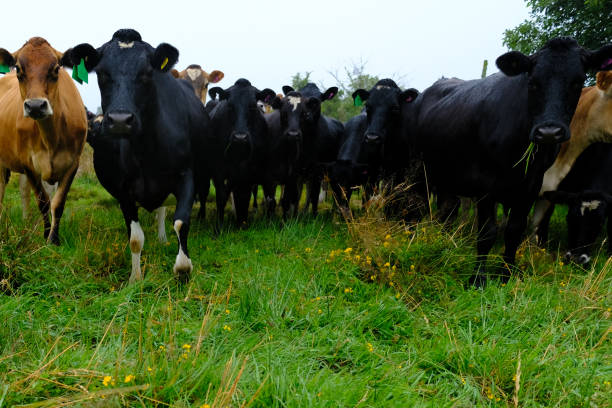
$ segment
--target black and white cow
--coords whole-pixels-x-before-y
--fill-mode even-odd
[[[538,227],[538,236],[546,240],[550,218],[554,210],[555,203],[568,205],[567,221],[568,243],[568,249],[566,257],[580,264],[587,264],[590,260],[597,239],[606,221],[612,214],[612,161],[612,145],[603,143],[595,143],[588,147],[577,159],[573,167],[559,185],[557,191],[544,192],[544,196],[554,204],[549,208]],[[612,222],[608,221],[607,227],[608,249],[612,254]]]
[[[322,93],[314,83],[309,83],[298,91],[289,86],[283,86],[285,97],[281,99],[275,98],[272,107],[280,111],[279,116],[274,119],[281,122],[277,126],[282,134],[300,141],[300,152],[296,165],[296,171],[299,178],[297,190],[285,199],[288,206],[296,208],[301,194],[301,185],[304,180],[307,186],[307,195],[306,210],[311,204],[313,216],[318,213],[319,195],[325,171],[328,164],[334,161],[341,143],[344,127],[340,121],[321,114],[321,104],[335,97],[338,92],[338,87],[331,87]]]
[[[372,195],[374,186],[383,179],[393,184],[403,181],[404,171],[408,162],[406,155],[408,148],[403,132],[404,110],[418,97],[418,91],[412,88],[402,91],[392,79],[384,79],[377,82],[371,90],[358,89],[351,96],[365,102],[365,110],[345,123],[345,137],[332,170],[333,184],[340,207],[345,211],[348,207],[353,186],[364,186],[366,200]]]
[[[178,240],[178,253],[173,270],[182,282],[187,280],[192,269],[187,244],[195,188],[193,164],[197,153],[193,151],[194,141],[205,137],[208,119],[204,107],[188,84],[174,79],[169,71],[178,60],[178,50],[165,42],[155,48],[143,41],[139,33],[129,28],[116,31],[111,40],[97,49],[89,44],[80,44],[69,51],[73,66],[83,60],[88,71],[96,70],[104,115],[89,139],[94,151],[94,168],[101,183],[110,194],[118,200],[125,219],[132,256],[132,268],[130,283],[142,279],[140,256],[144,242],[144,234],[139,224],[138,205],[149,211],[159,208],[170,193],[176,197],[176,210],[174,216],[174,227]]]
[[[526,226],[527,216],[539,192],[544,172],[553,162],[559,150],[559,143],[570,138],[569,125],[578,102],[587,71],[605,68],[611,63],[612,44],[595,51],[584,50],[573,38],[557,38],[549,41],[537,52],[529,57],[515,50],[499,57],[496,63],[501,72],[482,79],[467,81],[455,79],[442,79],[424,91],[417,99],[411,134],[424,158],[428,182],[440,193],[477,198],[479,233],[477,244],[477,265],[469,283],[478,286],[483,285],[487,278],[485,271],[486,258],[496,239],[495,207],[498,201],[511,211],[505,231],[504,265],[514,265],[516,251]],[[500,272],[503,280],[507,280],[511,273],[505,266]],[[531,142],[535,146],[531,155],[526,153]]]
[[[263,115],[257,106],[257,101],[261,100],[269,103],[275,96],[274,91],[267,88],[261,91],[254,87],[245,79],[238,79],[231,88],[223,89],[216,86],[208,91],[213,100],[218,96],[220,101],[211,109],[210,136],[206,141],[208,160],[204,163],[207,172],[214,183],[216,193],[217,213],[217,230],[221,228],[223,223],[224,209],[231,192],[233,196],[238,227],[246,226],[250,196],[254,185],[263,183],[266,196],[271,195],[272,183],[265,180],[268,143],[267,126]],[[208,181],[199,184],[199,193],[203,203],[208,193]]]

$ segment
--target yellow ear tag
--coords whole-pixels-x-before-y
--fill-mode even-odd
[[[168,62],[168,58],[166,57],[161,65],[161,69],[163,70],[167,64]]]

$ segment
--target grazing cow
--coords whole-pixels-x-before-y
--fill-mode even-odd
[[[79,93],[70,76],[61,66],[72,66],[65,54],[56,50],[43,38],[33,37],[14,53],[0,48],[0,64],[14,67],[14,71],[0,79],[0,172],[13,171],[25,174],[35,192],[39,209],[43,216],[44,224],[44,235],[50,243],[59,245],[59,227],[68,192],[77,170],[87,131],[86,113]],[[51,201],[43,186],[43,181],[53,184],[58,182],[58,190]],[[0,204],[4,195],[6,177],[0,177]],[[49,206],[51,211],[51,223],[48,218]]]
[[[174,79],[169,71],[178,59],[178,51],[169,44],[163,43],[156,48],[143,41],[139,33],[130,29],[122,29],[114,33],[112,39],[97,49],[88,44],[80,44],[67,53],[75,65],[83,58],[87,71],[96,70],[104,115],[89,142],[94,149],[94,168],[101,183],[110,194],[118,200],[125,220],[132,257],[132,267],[130,282],[141,280],[140,256],[144,242],[144,234],[139,224],[138,205],[149,211],[159,208],[170,193],[176,197],[176,207],[173,226],[178,238],[178,252],[173,270],[181,281],[186,281],[192,269],[187,244],[195,188],[193,164],[196,153],[193,147],[205,135],[208,119],[204,106],[196,97],[188,84]]]
[[[538,230],[538,236],[547,238],[549,221],[554,209],[554,203],[568,204],[567,222],[568,236],[568,250],[565,256],[578,264],[587,264],[591,259],[590,255],[593,251],[595,242],[612,210],[612,178],[610,174],[612,170],[612,144],[596,143],[588,147],[578,158],[570,171],[559,185],[556,191],[545,192],[544,195],[552,204],[544,216]],[[608,249],[612,254],[612,222],[608,221],[607,231],[608,239]]]
[[[514,265],[516,251],[527,223],[527,216],[539,192],[544,172],[554,162],[560,143],[569,139],[569,125],[579,99],[587,70],[607,69],[612,66],[612,43],[594,52],[583,49],[573,38],[557,38],[549,41],[535,54],[528,56],[515,51],[500,56],[495,63],[502,72],[483,79],[467,81],[452,79],[439,80],[421,94],[415,103],[412,136],[424,159],[427,179],[440,193],[477,198],[479,231],[475,272],[469,280],[470,284],[480,286],[485,284],[487,277],[485,273],[486,258],[496,239],[495,207],[498,201],[511,211],[505,231],[504,261],[506,265]],[[502,268],[501,276],[504,281],[510,277],[509,268]],[[531,142],[534,147],[530,155],[528,150]]]
[[[212,83],[216,83],[223,79],[224,73],[218,70],[214,70],[210,73],[208,73],[202,69],[200,65],[195,64],[191,64],[184,70],[179,72],[178,70],[172,69],[172,75],[176,78],[185,80],[191,84],[196,96],[201,100],[203,104],[206,104],[207,93],[209,84]]]
[[[280,118],[280,131],[284,136],[300,140],[300,149],[299,158],[295,168],[300,179],[306,181],[307,185],[306,211],[311,204],[313,216],[318,213],[319,194],[326,166],[334,162],[341,142],[344,127],[340,121],[321,114],[321,103],[332,99],[338,92],[338,87],[331,87],[322,93],[315,84],[309,83],[297,92],[290,86],[283,86],[285,97],[274,101],[273,107],[282,111],[276,119]],[[297,207],[301,190],[299,181],[295,191],[290,191],[291,195],[284,200],[288,207]]]
[[[353,93],[353,99],[365,101],[365,110],[348,121],[345,126],[345,137],[332,170],[333,185],[341,210],[346,214],[353,186],[364,185],[366,200],[370,197],[377,182],[383,179],[393,184],[402,181],[407,162],[406,157],[407,148],[405,139],[402,134],[403,126],[403,112],[407,106],[412,104],[419,92],[412,88],[402,91],[392,79],[384,79],[377,82],[370,91],[359,89]]]
[[[210,176],[202,180],[197,187],[200,197],[203,203],[208,194],[209,185],[208,181],[211,177],[215,186],[217,209],[217,233],[222,228],[224,211],[230,192],[233,196],[238,226],[242,228],[246,226],[250,196],[254,186],[260,183],[264,185],[264,192],[267,197],[271,195],[272,184],[264,180],[268,146],[266,121],[257,106],[258,99],[268,103],[274,98],[275,94],[271,89],[257,90],[247,79],[239,79],[227,90],[216,86],[208,91],[213,100],[218,96],[220,101],[211,111],[210,136],[206,141],[208,157],[202,170]]]
[[[545,172],[542,186],[540,190],[540,195],[547,191],[555,191],[560,183],[569,172],[577,158],[590,144],[598,142],[612,143],[612,71],[599,71],[597,75],[596,86],[584,88],[570,126],[572,138],[562,145],[560,152],[552,166]],[[532,226],[535,232],[543,216],[547,211],[550,204],[547,200],[539,199],[536,204],[532,221]],[[541,235],[537,234],[539,241],[543,243]]]

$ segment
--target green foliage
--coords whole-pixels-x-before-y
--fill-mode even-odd
[[[612,14],[612,2],[608,0],[526,0],[527,5],[531,7],[530,18],[513,29],[506,30],[504,34],[503,43],[511,49],[520,51],[526,54],[532,54],[544,45],[551,38],[561,36],[573,36],[584,48],[596,49],[607,43],[612,42],[612,25],[609,18]]]
[[[171,272],[177,249],[174,239],[168,244],[157,243],[153,216],[141,210],[141,221],[146,237],[143,255],[144,281],[129,286],[130,256],[122,216],[117,204],[90,175],[76,178],[62,221],[62,247],[46,246],[40,224],[21,220],[16,178],[8,185],[0,227],[0,270],[4,292],[0,297],[0,406],[92,406],[254,407],[543,406],[607,406],[612,399],[612,344],[610,340],[612,263],[603,255],[590,270],[560,263],[555,255],[524,243],[516,259],[525,275],[502,285],[493,282],[481,291],[462,287],[473,268],[475,239],[468,225],[446,230],[431,220],[410,228],[361,214],[348,226],[330,211],[327,202],[318,218],[304,216],[284,222],[254,214],[250,230],[231,229],[213,239],[214,205],[209,206],[207,222],[193,221],[188,244],[195,268],[189,285],[178,286]],[[559,236],[563,214],[554,217],[550,232]]]
[[[302,75],[299,71],[298,73],[297,72],[291,79],[291,85],[293,89],[298,90],[304,87],[310,82],[310,78],[311,72],[306,72]]]

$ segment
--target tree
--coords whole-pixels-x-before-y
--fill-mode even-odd
[[[530,18],[526,20],[517,27],[504,31],[503,43],[511,49],[520,51],[527,55],[532,54],[542,47],[549,39],[560,36],[572,36],[584,47],[590,49],[596,49],[607,43],[612,42],[612,25],[609,18],[612,14],[612,1],[608,0],[525,0],[528,6],[531,7]]]

